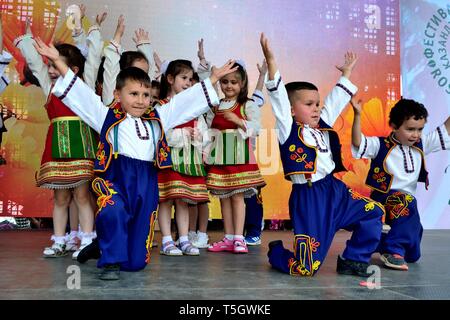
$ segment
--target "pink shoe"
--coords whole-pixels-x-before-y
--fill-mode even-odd
[[[214,243],[208,247],[208,251],[213,252],[221,252],[225,251],[232,252],[234,251],[234,245],[232,240],[229,240],[225,238],[220,241]]]
[[[248,253],[248,249],[246,244],[244,240],[234,240],[234,245],[233,252],[236,253]]]

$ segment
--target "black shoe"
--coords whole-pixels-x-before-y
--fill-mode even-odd
[[[338,256],[337,264],[337,268],[336,270],[339,274],[348,275],[356,275],[362,277],[368,277],[372,275],[372,274],[367,273],[367,269],[370,265],[368,263],[358,262],[350,260],[345,260]]]
[[[271,253],[271,251],[272,251],[274,247],[281,245],[283,248],[283,244],[282,240],[274,240],[276,241],[272,241],[268,244],[269,250],[267,254],[269,257]]]
[[[120,265],[118,264],[108,264],[110,265],[105,265],[105,266],[99,277],[102,280],[119,280],[120,278]]]
[[[87,260],[92,259],[99,259],[101,255],[99,245],[97,238],[92,241],[92,243],[87,246],[80,251],[77,257],[77,261],[80,263],[85,263]]]

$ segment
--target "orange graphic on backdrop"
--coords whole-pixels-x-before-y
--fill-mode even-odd
[[[349,171],[335,175],[352,189],[365,196],[370,195],[370,188],[365,185],[365,179],[370,166],[370,160],[364,159],[354,159],[351,154],[351,130],[353,122],[353,109],[349,106],[342,114],[338,125],[341,129],[338,131],[342,145],[342,152],[344,164]],[[361,123],[362,133],[367,136],[386,136],[390,134],[391,130],[388,123],[389,119],[389,112],[396,101],[389,101],[387,105],[382,105],[381,99],[373,98],[363,105],[361,116]]]

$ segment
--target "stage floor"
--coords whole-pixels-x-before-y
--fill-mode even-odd
[[[425,231],[422,243],[422,259],[417,263],[411,264],[408,272],[389,270],[381,266],[378,253],[373,255],[372,263],[381,267],[381,288],[370,290],[360,285],[362,278],[339,275],[335,272],[337,255],[341,253],[350,233],[343,231],[338,232],[327,257],[318,274],[311,278],[300,278],[283,274],[271,269],[266,255],[268,242],[281,238],[287,247],[293,239],[291,231],[264,231],[262,246],[250,247],[248,255],[237,255],[229,253],[209,253],[202,249],[200,257],[168,257],[159,255],[159,247],[153,249],[151,262],[144,271],[131,273],[122,272],[120,281],[102,281],[97,278],[96,260],[80,265],[69,256],[60,258],[44,259],[41,254],[44,247],[49,245],[50,231],[37,231],[33,230],[21,231],[13,230],[0,232],[0,299],[85,299],[92,300],[115,299],[188,300],[292,300],[345,299],[356,300],[379,299],[397,300],[450,299],[450,230],[433,230]],[[66,272],[71,265],[79,266],[81,271],[80,289],[68,289],[67,281],[72,274]],[[213,240],[217,240],[223,235],[220,231],[209,232]],[[160,235],[157,231],[155,239],[160,240]]]

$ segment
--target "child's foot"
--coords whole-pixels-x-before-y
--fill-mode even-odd
[[[362,277],[368,277],[372,275],[367,272],[367,267],[368,269],[369,265],[368,263],[360,262],[355,261],[346,259],[345,260],[339,256],[338,257],[337,263],[337,267],[336,271],[340,274],[347,275],[356,275]]]
[[[237,239],[239,240],[234,240],[234,245],[233,252],[236,253],[248,253],[248,249],[246,244],[244,240],[243,240]]]
[[[225,238],[220,241],[214,243],[208,247],[208,251],[213,252],[221,252],[225,251],[232,252],[234,251],[234,245],[233,241],[226,238]]]
[[[257,246],[261,244],[261,237],[259,236],[252,237],[246,236],[245,239],[246,244],[249,246]]]
[[[386,267],[398,270],[404,271],[408,271],[409,268],[403,257],[397,254],[392,254],[386,253],[381,255],[381,259]]]
[[[189,231],[188,234],[188,239],[191,243],[197,240],[197,233],[194,231]]]
[[[105,266],[99,276],[100,279],[103,280],[119,280],[120,278],[120,265],[118,264],[108,264],[110,265],[105,265]]]
[[[209,246],[209,237],[207,236],[197,235],[196,239],[195,241],[191,241],[194,246],[198,248],[202,248],[202,249],[210,247]]]
[[[190,241],[185,241],[180,243],[179,247],[184,255],[197,256],[200,254],[199,249],[193,245]]]
[[[183,252],[177,247],[173,241],[168,241],[164,243],[163,242],[162,247],[160,253],[161,255],[174,256],[182,256],[183,254]]]
[[[46,247],[43,252],[43,256],[47,258],[51,258],[58,257],[66,256],[68,253],[67,249],[66,251],[66,246],[65,244],[57,243],[52,243],[54,244],[50,247]]]

